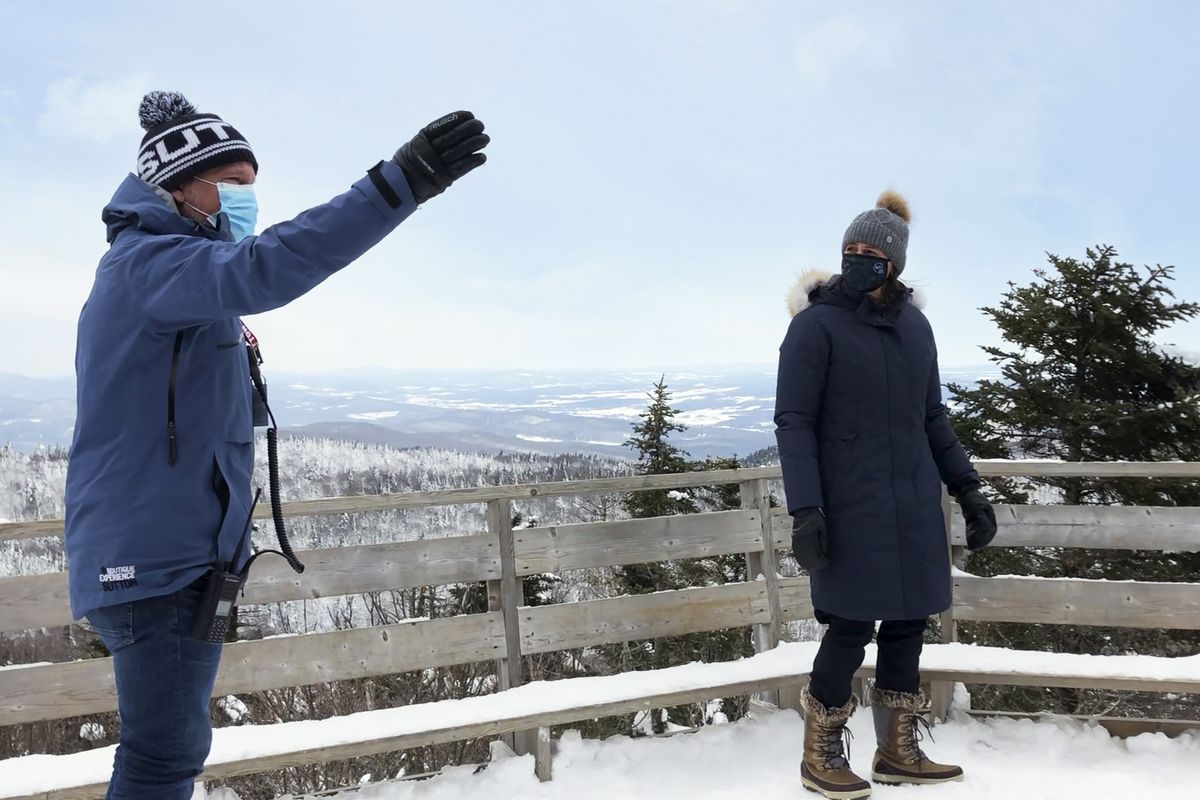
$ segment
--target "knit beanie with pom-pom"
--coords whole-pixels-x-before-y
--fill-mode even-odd
[[[196,175],[218,166],[238,162],[248,162],[258,172],[258,163],[246,139],[231,125],[214,114],[198,113],[195,108],[182,94],[175,92],[153,91],[144,96],[139,109],[140,124],[146,133],[142,140],[137,163],[137,173],[143,180],[169,191],[177,188]]]
[[[842,247],[843,252],[848,244],[863,243],[882,251],[892,263],[894,275],[899,276],[905,266],[906,252],[908,241],[908,229],[911,216],[907,202],[901,195],[893,191],[885,191],[879,197],[875,208],[863,212],[856,216],[844,234]]]

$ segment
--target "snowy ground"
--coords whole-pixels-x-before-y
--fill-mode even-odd
[[[477,775],[474,767],[454,768],[428,781],[378,784],[344,796],[346,800],[601,800],[650,796],[663,800],[794,800],[807,796],[798,779],[803,723],[795,713],[786,711],[735,724],[708,727],[695,734],[656,739],[613,738],[606,741],[584,740],[569,732],[559,744],[553,781],[542,785],[534,776],[531,756],[496,762]],[[936,742],[925,744],[931,757],[964,765],[967,774],[964,783],[932,787],[876,787],[874,797],[892,799],[969,800],[1145,800],[1156,797],[1198,797],[1200,788],[1200,734],[1190,734],[1174,740],[1155,734],[1123,740],[1110,737],[1104,730],[1066,721],[962,720],[935,727]],[[869,711],[861,711],[852,722],[852,764],[860,774],[869,773],[874,741]],[[230,792],[213,792],[211,800],[234,800]]]

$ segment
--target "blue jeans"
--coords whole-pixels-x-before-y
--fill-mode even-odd
[[[112,654],[120,717],[120,735],[106,800],[189,800],[209,752],[212,734],[209,707],[223,646],[191,639],[189,635],[204,584],[200,581],[173,594],[100,608],[86,617]]]

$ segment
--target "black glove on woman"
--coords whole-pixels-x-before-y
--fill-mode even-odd
[[[793,554],[799,565],[812,572],[827,566],[828,538],[824,514],[820,508],[808,508],[797,511],[793,516],[792,543]]]
[[[973,488],[963,492],[957,497],[966,523],[967,535],[967,550],[974,551],[989,545],[997,533],[997,523],[995,513],[990,503],[978,488]]]

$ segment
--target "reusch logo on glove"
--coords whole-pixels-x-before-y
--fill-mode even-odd
[[[431,133],[437,130],[443,126],[450,123],[455,122],[459,119],[459,114],[456,112],[446,116],[430,124],[427,128],[427,132]]]

